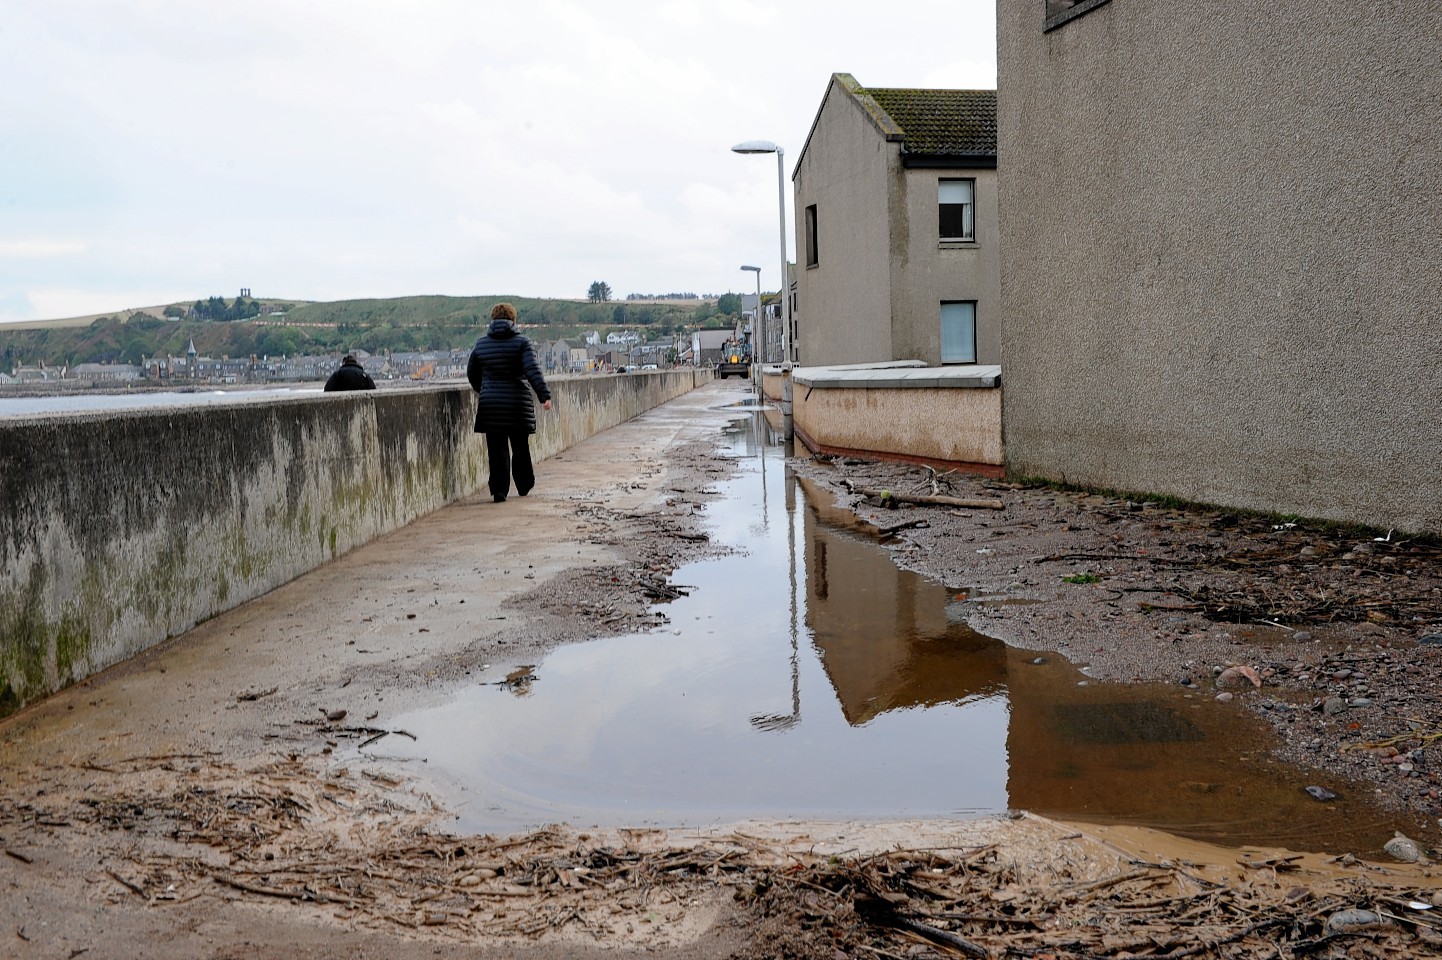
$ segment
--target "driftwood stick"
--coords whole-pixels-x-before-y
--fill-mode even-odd
[[[915,519],[900,523],[877,528],[877,532],[883,536],[891,535],[905,529],[916,527],[925,523],[927,521],[920,519]]]
[[[907,494],[881,490],[877,488],[853,487],[853,492],[871,497],[884,498],[883,495],[899,502],[927,505],[949,506],[973,509],[990,509],[1001,510],[1005,508],[1004,501],[992,499],[973,499],[952,497],[948,496]]]
[[[992,953],[984,947],[955,934],[905,917],[898,919],[902,927],[929,940],[954,948],[969,957],[977,958],[977,960],[990,960]]]
[[[137,895],[142,897],[146,897],[144,890],[137,884],[123,877],[112,869],[106,869],[106,873],[113,879]]]
[[[309,891],[297,891],[287,890],[245,882],[236,878],[218,874],[212,874],[213,880],[240,891],[261,895],[298,901],[312,901],[320,903],[332,902],[331,898],[321,894]]]

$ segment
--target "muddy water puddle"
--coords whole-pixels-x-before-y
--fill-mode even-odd
[[[427,777],[441,782],[462,829],[501,832],[561,821],[579,825],[679,826],[754,818],[880,819],[973,816],[1020,809],[1081,821],[1132,823],[1217,843],[1281,845],[1300,850],[1373,855],[1402,823],[1367,803],[1364,791],[1269,758],[1270,731],[1238,702],[1223,704],[1176,686],[1098,683],[1059,656],[1009,648],[966,627],[966,602],[1000,602],[896,568],[884,547],[860,529],[853,516],[789,473],[761,415],[753,413],[728,434],[740,470],[706,511],[711,536],[746,552],[682,567],[671,580],[690,594],[657,608],[670,622],[649,632],[568,645],[548,654],[513,684],[499,667],[442,706],[396,718],[395,724],[417,735],[415,743],[388,738],[385,756],[426,761]],[[1303,788],[1323,782],[1342,796],[1328,804],[1313,800]]]

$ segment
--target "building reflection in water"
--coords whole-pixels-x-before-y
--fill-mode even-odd
[[[892,565],[877,545],[841,531],[844,519],[813,486],[808,490],[806,526],[806,623],[847,722],[862,725],[887,710],[921,707],[1002,695],[1006,692],[1007,663],[1004,644],[981,636],[953,618],[955,609],[944,586]]]
[[[1353,795],[1330,805],[1318,804],[1302,789],[1318,775],[1271,760],[1272,732],[1238,704],[1218,704],[1207,695],[1164,684],[1111,684],[1092,681],[1062,657],[1017,649],[974,632],[962,621],[988,600],[967,589],[948,587],[894,565],[884,548],[857,530],[856,516],[807,479],[797,479],[804,492],[805,623],[846,722],[865,726],[884,713],[997,697],[1008,703],[1005,742],[1007,800],[1011,808],[1094,822],[1125,822],[1154,826],[1199,839],[1371,852],[1406,824]],[[937,763],[947,763],[948,744],[993,732],[969,730],[966,712],[953,715],[957,727],[936,737]]]

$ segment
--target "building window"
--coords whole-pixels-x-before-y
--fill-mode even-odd
[[[940,309],[941,331],[941,363],[976,363],[975,301],[957,302],[943,302]]]
[[[1054,29],[1108,2],[1108,0],[1044,0],[1045,4],[1044,25],[1044,32]]]
[[[817,206],[813,204],[805,207],[805,231],[806,265],[811,268],[819,264],[819,252],[817,234]]]
[[[939,183],[939,236],[941,240],[964,241],[974,241],[974,179],[941,179]]]

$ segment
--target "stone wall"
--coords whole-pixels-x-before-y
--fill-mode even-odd
[[[358,546],[480,488],[487,476],[484,439],[472,432],[475,401],[470,387],[451,387],[339,394],[208,406],[59,416],[0,422],[0,716],[254,598]],[[532,452],[538,461],[688,391],[711,377],[710,370],[679,370],[609,377],[552,379],[555,410],[542,413]]]

